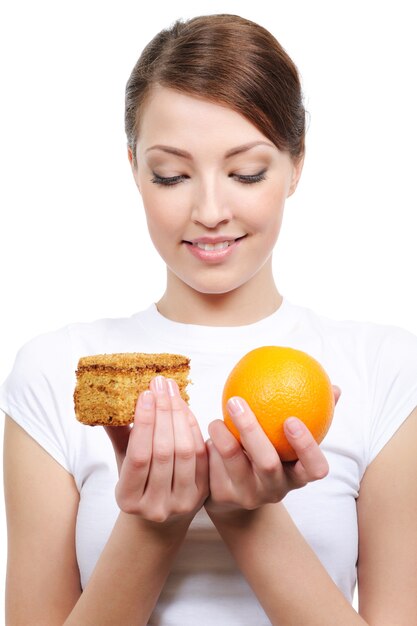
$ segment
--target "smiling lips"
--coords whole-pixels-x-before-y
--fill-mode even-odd
[[[215,263],[229,257],[244,238],[246,235],[234,238],[222,236],[214,237],[203,237],[190,241],[184,241],[191,253],[196,257],[207,262]]]
[[[229,247],[237,241],[243,238],[245,235],[244,236],[234,237],[216,236],[218,237],[203,237],[189,241],[184,242],[190,244],[197,247],[202,250],[208,251],[219,250],[223,250]]]
[[[206,243],[198,242],[194,244],[192,244],[203,250],[219,250],[227,248],[228,246],[232,244],[236,240],[229,240],[231,241],[227,241],[219,242],[214,244],[210,243]]]

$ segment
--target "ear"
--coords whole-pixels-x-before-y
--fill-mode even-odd
[[[289,190],[287,197],[291,196],[295,191],[297,187],[302,171],[304,163],[304,155],[293,161],[293,170],[291,182]]]
[[[131,167],[133,164],[133,153],[131,148],[128,144],[127,146],[128,160],[129,160]]]
[[[128,158],[132,171],[136,186],[141,194],[141,189],[140,189],[138,172],[137,163],[135,164],[132,150],[128,144],[127,148]]]

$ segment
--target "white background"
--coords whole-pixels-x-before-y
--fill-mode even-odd
[[[272,3],[262,0],[180,1],[165,4],[129,0],[9,1],[0,10],[1,87],[1,223],[2,256],[1,275],[0,380],[7,376],[18,348],[31,337],[74,321],[129,315],[162,296],[165,269],[149,242],[141,204],[127,161],[123,121],[125,84],[143,46],[161,29],[169,26],[176,18],[212,13],[237,13],[267,27],[285,47],[301,71],[309,120],[306,163],[298,191],[289,201],[274,261],[278,287],[288,299],[334,317],[368,320],[398,325],[417,333],[417,305],[415,293],[415,147],[417,143],[415,71],[417,52],[412,2],[290,0]],[[5,530],[2,516],[1,541],[5,549]]]

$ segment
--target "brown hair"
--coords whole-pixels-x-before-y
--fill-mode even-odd
[[[251,122],[281,150],[288,151],[295,160],[304,155],[305,116],[300,81],[297,68],[280,44],[269,31],[254,22],[236,15],[222,14],[195,17],[186,21],[179,19],[168,29],[161,30],[145,47],[130,76],[126,86],[125,111],[125,128],[128,144],[132,151],[134,162],[136,166],[136,143],[140,125],[140,111],[153,86],[158,85],[178,90],[184,93],[227,106],[243,115]]]

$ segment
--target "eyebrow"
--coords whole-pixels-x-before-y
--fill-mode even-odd
[[[255,141],[250,143],[244,144],[231,149],[224,154],[226,159],[236,155],[247,151],[256,146],[261,145],[265,145],[273,148],[276,147],[272,144],[264,141]],[[162,145],[158,144],[151,147],[146,150],[145,154],[152,150],[158,149],[163,151],[189,160],[193,159],[192,155],[188,152],[184,150],[170,146]]]

